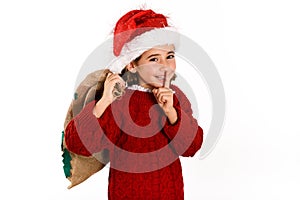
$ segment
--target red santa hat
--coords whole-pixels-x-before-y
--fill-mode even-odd
[[[173,44],[177,48],[179,41],[179,34],[175,33],[175,28],[169,26],[167,19],[167,17],[162,14],[156,13],[151,10],[132,10],[120,18],[116,25],[114,30],[113,47],[114,61],[110,64],[109,69],[114,72],[120,73],[124,67],[136,58],[140,56],[144,52],[156,46],[169,44]]]

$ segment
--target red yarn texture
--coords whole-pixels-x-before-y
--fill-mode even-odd
[[[88,156],[104,149],[108,149],[110,153],[110,168],[108,194],[109,200],[121,200],[125,199],[136,200],[158,199],[163,200],[184,200],[184,190],[181,163],[178,156],[194,156],[196,152],[200,149],[203,139],[203,132],[201,128],[193,117],[190,103],[186,97],[179,88],[172,86],[175,91],[173,104],[178,114],[178,119],[176,123],[172,125],[170,124],[162,111],[158,106],[152,93],[139,91],[127,90],[124,96],[119,100],[114,101],[106,110],[100,118],[97,118],[91,113],[95,102],[88,104],[68,125],[65,131],[65,136],[67,148],[71,151],[78,154]]]

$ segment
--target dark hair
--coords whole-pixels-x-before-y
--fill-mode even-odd
[[[139,80],[138,75],[137,73],[133,73],[129,71],[125,66],[122,71],[120,75],[127,84],[129,86],[133,85],[138,84]],[[137,65],[137,63],[141,58],[141,54],[140,56],[133,60],[132,62]]]

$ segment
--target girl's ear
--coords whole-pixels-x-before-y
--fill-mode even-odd
[[[128,71],[130,71],[132,73],[136,73],[136,65],[132,62],[130,62],[126,67]]]

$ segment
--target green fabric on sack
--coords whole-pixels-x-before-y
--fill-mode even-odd
[[[75,92],[74,95],[74,100],[77,100],[78,98],[78,93]]]
[[[66,178],[70,177],[71,175],[71,157],[69,151],[66,149],[64,149],[63,153],[62,157],[63,155],[63,161],[64,165],[63,167]]]
[[[62,135],[61,148],[63,152],[62,157],[63,157],[63,161],[64,167],[63,165],[64,173],[66,177],[67,178],[71,176],[71,172],[70,172],[72,168],[71,165],[71,159],[72,159],[70,154],[68,150],[63,147],[64,133],[64,131],[62,131]]]

